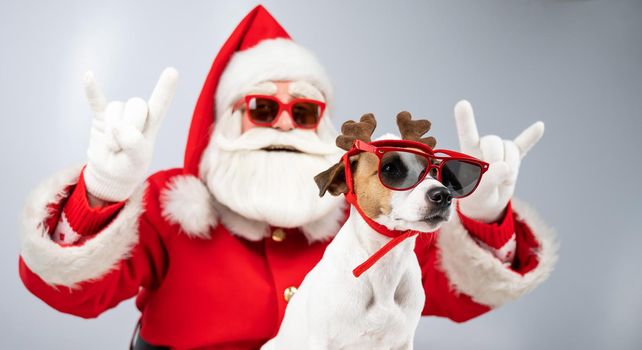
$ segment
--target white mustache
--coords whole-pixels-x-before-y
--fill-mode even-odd
[[[236,139],[230,140],[221,134],[213,136],[213,140],[221,150],[230,152],[237,151],[250,151],[259,150],[271,146],[290,146],[301,152],[314,155],[322,155],[322,156],[338,154],[341,150],[335,145],[321,141],[314,131],[295,129],[286,132],[277,130],[270,128],[259,127],[248,130]]]

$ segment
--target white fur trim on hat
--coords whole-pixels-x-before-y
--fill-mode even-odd
[[[208,189],[199,178],[191,175],[181,175],[173,178],[165,189],[161,193],[161,199],[162,215],[168,222],[179,225],[184,233],[193,238],[210,239],[210,230],[217,225],[217,216],[213,206],[214,199]]]
[[[22,216],[22,236],[21,255],[26,265],[45,282],[52,285],[59,285],[75,288],[79,282],[99,279],[117,266],[118,262],[129,257],[132,249],[138,241],[138,219],[143,209],[143,201],[144,185],[138,188],[110,224],[95,236],[78,246],[60,246],[51,239],[45,223],[51,214],[48,206],[53,203],[58,203],[69,195],[65,190],[70,186],[77,183],[81,168],[75,167],[60,172],[44,182],[33,191],[28,198]]]
[[[470,296],[477,302],[494,308],[513,300],[532,290],[545,280],[551,272],[557,260],[557,244],[552,231],[539,217],[537,213],[525,204],[513,198],[512,207],[517,220],[525,222],[532,231],[539,245],[537,253],[538,263],[537,267],[528,273],[521,275],[511,270],[489,252],[480,247],[469,235],[456,215],[440,229],[438,241],[441,265],[451,284],[457,291]]]
[[[330,81],[322,65],[311,52],[291,40],[279,38],[275,39],[264,40],[255,46],[248,49],[235,53],[232,57],[220,79],[216,94],[216,118],[222,116],[223,111],[230,107],[246,93],[253,85],[266,81],[293,80],[303,80],[313,85],[324,94],[327,102],[331,100],[332,90]]]

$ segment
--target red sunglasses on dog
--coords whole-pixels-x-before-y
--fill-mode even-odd
[[[345,154],[348,160],[350,156],[366,151],[374,154],[379,158],[378,175],[381,182],[384,186],[392,190],[403,191],[414,188],[429,175],[436,179],[449,189],[454,198],[460,198],[468,196],[477,188],[483,175],[489,168],[489,164],[478,159],[459,152],[447,150],[434,150],[423,143],[407,140],[384,140],[367,143],[357,139],[350,150]]]
[[[247,109],[250,121],[256,125],[266,127],[271,127],[275,125],[279,117],[284,110],[288,111],[296,127],[306,129],[316,129],[320,121],[326,106],[324,102],[316,100],[303,98],[296,98],[286,103],[274,96],[266,95],[248,95],[244,98],[246,110]]]

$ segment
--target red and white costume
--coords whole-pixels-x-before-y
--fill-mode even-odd
[[[346,218],[347,211],[343,202],[335,206],[320,219],[295,227],[257,226],[219,203],[198,172],[216,117],[243,93],[243,81],[254,81],[299,79],[310,81],[322,91],[330,91],[325,75],[295,61],[301,57],[288,55],[292,63],[269,66],[269,56],[296,46],[285,32],[263,8],[258,7],[243,20],[216,58],[197,104],[190,131],[184,167],[159,172],[153,175],[127,201],[100,208],[89,207],[81,167],[68,169],[47,180],[33,192],[24,210],[20,276],[29,290],[55,309],[83,317],[95,317],[126,299],[137,296],[137,306],[141,312],[141,336],[150,343],[178,349],[256,349],[276,334],[287,304],[286,298],[320,259],[327,245]],[[422,270],[426,301],[422,314],[442,316],[461,322],[482,314],[533,289],[548,276],[555,262],[555,245],[551,232],[525,205],[512,201],[499,223],[485,224],[457,215],[441,229],[434,241],[419,236],[415,251]],[[220,76],[238,62],[236,52],[243,53],[242,61],[256,59],[266,65],[255,68],[266,73],[242,72],[232,78]]]

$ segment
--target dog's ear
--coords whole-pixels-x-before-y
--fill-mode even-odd
[[[319,196],[322,197],[328,190],[332,195],[336,196],[347,193],[348,189],[345,179],[345,168],[343,162],[338,162],[340,163],[335,164],[328,169],[320,173],[314,177],[314,179],[319,189]]]

